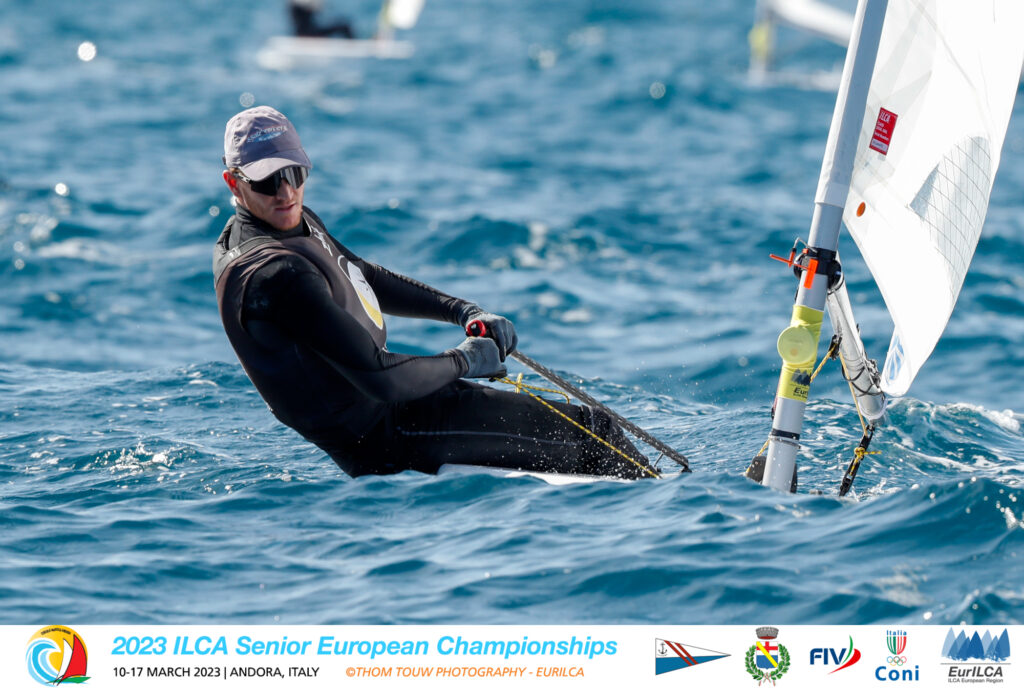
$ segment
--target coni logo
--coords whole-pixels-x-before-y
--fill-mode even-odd
[[[886,645],[889,652],[885,665],[877,667],[875,671],[875,678],[879,681],[898,682],[919,681],[919,666],[915,664],[913,669],[909,669],[908,660],[904,654],[908,640],[906,632],[901,630],[887,630],[886,635]]]
[[[61,626],[48,626],[37,631],[30,640],[26,652],[26,663],[30,676],[40,684],[49,686],[62,683],[82,683],[90,678],[86,675],[87,663],[87,651],[84,642],[79,634],[70,628]]]

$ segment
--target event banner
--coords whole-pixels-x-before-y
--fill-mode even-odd
[[[687,625],[671,626],[199,626],[59,625],[0,627],[0,664],[5,688],[88,683],[89,687],[126,686],[375,686],[380,685],[441,686],[674,686],[724,688],[751,686],[815,687],[842,686],[1024,686],[1024,672],[1014,662],[1014,650],[1024,639],[1021,626],[907,625],[875,626],[703,626]]]

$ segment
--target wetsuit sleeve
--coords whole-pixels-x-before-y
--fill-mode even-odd
[[[263,328],[250,327],[253,321],[269,322],[290,342],[304,345],[314,350],[363,393],[382,402],[399,402],[417,399],[433,392],[468,372],[468,364],[458,351],[452,350],[433,356],[417,356],[393,353],[378,347],[363,325],[333,300],[326,279],[307,261],[298,257],[283,257],[264,266],[252,281],[246,298],[243,322],[251,334]]]
[[[362,261],[362,268],[364,275],[376,294],[383,312],[397,316],[437,320],[463,326],[474,312],[483,312],[476,304],[444,293],[430,286],[367,261]]]

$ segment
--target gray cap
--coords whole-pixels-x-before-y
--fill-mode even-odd
[[[280,169],[294,165],[312,168],[311,162],[303,149],[298,135],[293,125],[282,113],[268,106],[258,106],[242,111],[230,119],[226,125],[223,162],[228,168],[238,167],[249,178],[257,181],[264,179]]]

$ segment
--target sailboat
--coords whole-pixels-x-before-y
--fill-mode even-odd
[[[414,45],[410,42],[395,39],[396,30],[409,30],[415,26],[422,11],[425,0],[384,0],[378,16],[378,22],[375,37],[367,39],[324,37],[271,36],[257,54],[257,61],[264,69],[287,70],[302,66],[312,66],[328,64],[341,60],[373,58],[380,59],[408,59],[414,54]]]
[[[63,646],[62,664],[53,682],[59,684],[64,682],[75,683],[80,683],[89,679],[86,675],[87,661],[86,650],[76,633],[73,637],[73,646],[68,644],[67,640],[62,640]]]
[[[859,0],[823,162],[809,235],[801,252],[796,245],[784,261],[798,274],[799,282],[790,325],[779,335],[778,348],[782,363],[769,439],[746,475],[781,491],[795,491],[797,460],[811,381],[816,373],[821,327],[827,310],[835,333],[828,353],[840,357],[865,432],[839,491],[848,492],[889,399],[905,395],[942,335],[956,302],[981,233],[1024,58],[1024,2],[1013,0]],[[882,369],[867,357],[852,310],[837,249],[840,230],[846,225],[883,295],[894,329]]]

